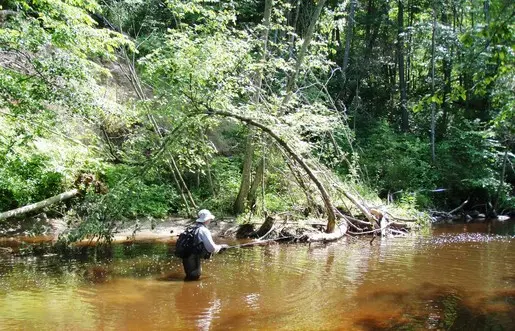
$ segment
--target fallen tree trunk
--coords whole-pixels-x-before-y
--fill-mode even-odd
[[[340,189],[339,191],[341,192],[361,211],[370,222],[372,224],[377,220],[371,212],[369,208],[360,202],[359,203],[358,199],[348,192],[346,190]]]
[[[36,211],[54,204],[63,201],[67,200],[76,196],[80,193],[78,189],[74,189],[69,191],[68,191],[36,203],[5,212],[0,213],[0,221],[13,217],[19,216],[31,212]]]

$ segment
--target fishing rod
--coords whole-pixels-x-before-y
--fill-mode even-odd
[[[260,245],[268,242],[277,241],[284,239],[290,239],[294,237],[279,237],[279,238],[264,240],[257,240],[247,243],[240,244],[236,245],[229,246],[224,249],[240,248],[248,246]]]

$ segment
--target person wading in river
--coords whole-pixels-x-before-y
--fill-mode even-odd
[[[183,267],[186,274],[185,280],[187,281],[200,279],[201,273],[201,258],[209,259],[211,255],[227,248],[229,246],[224,244],[218,245],[214,243],[211,233],[207,227],[215,217],[209,210],[204,209],[199,211],[197,221],[196,219],[196,224],[193,229],[194,237],[194,247],[199,247],[198,251],[190,254],[182,258]]]

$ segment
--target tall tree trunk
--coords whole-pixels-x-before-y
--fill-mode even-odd
[[[406,86],[407,94],[410,94],[410,90],[411,92],[413,88],[412,85],[412,73],[411,69],[412,59],[412,37],[413,33],[409,33],[408,47],[406,65]],[[413,25],[414,16],[413,5],[411,1],[408,1],[408,13],[409,11],[408,18],[408,26],[412,27]]]
[[[374,1],[372,0],[368,0],[367,4],[365,24],[365,41],[371,40],[370,39],[372,22],[373,18],[372,12],[373,14],[374,5],[373,7]],[[365,56],[367,55],[365,52]]]
[[[381,26],[381,20],[375,20],[376,13],[374,12],[378,9],[374,6],[374,0],[369,0],[367,7],[367,23],[365,35],[366,46],[365,50],[364,59],[364,65],[360,66],[360,79],[366,79],[369,75],[369,66],[376,40],[379,34]],[[369,81],[368,83],[373,89],[374,83]]]
[[[447,129],[448,119],[448,115],[450,108],[450,104],[448,100],[451,92],[452,72],[454,49],[451,43],[450,48],[450,54],[449,58],[444,58],[443,63],[444,87],[443,91],[442,104],[442,115],[441,124],[439,127],[439,136],[441,137],[445,136]],[[448,16],[446,12],[442,9],[442,22],[447,25],[449,22]],[[453,33],[457,32],[456,31],[456,26],[455,21],[456,11],[453,5],[453,23],[452,21]]]
[[[490,22],[490,2],[489,0],[485,0],[484,3],[484,12],[485,20],[487,24],[487,26]]]
[[[250,127],[248,137],[247,135],[245,154],[243,165],[242,174],[239,192],[233,206],[234,213],[239,214],[245,211],[246,203],[248,200],[251,189],[252,182],[251,178],[252,166],[254,151],[254,144],[255,146],[253,129]],[[265,8],[263,21],[264,27],[262,38],[261,60],[265,61],[267,56],[268,42],[270,27],[270,22],[273,3],[273,0],[265,0]],[[253,97],[253,101],[255,105],[259,105],[260,100],[263,76],[261,69],[258,69],[255,74],[256,75],[254,84],[256,92]]]
[[[286,89],[286,94],[284,99],[282,103],[283,107],[287,105],[291,97],[295,82],[299,72],[308,48],[311,42],[318,19],[321,13],[326,0],[319,0],[316,7],[308,28],[305,34],[304,41],[299,52],[295,65],[293,74],[289,77],[287,82]]]
[[[504,184],[506,167],[507,163],[508,155],[508,148],[506,148],[503,158],[503,163],[500,175],[499,184],[496,194],[495,202],[494,203],[493,210],[495,213],[498,207],[501,192]]]
[[[337,57],[341,54],[343,53],[343,48],[341,40],[341,36],[340,31],[338,27],[335,27],[334,32],[334,39],[337,43]]]
[[[261,159],[262,160],[260,160],[255,172],[255,173],[250,190],[248,196],[248,204],[250,208],[251,211],[254,212],[256,207],[257,195],[258,190],[260,187],[262,183],[264,176],[264,170],[265,160],[263,155]]]
[[[289,44],[288,59],[292,57],[295,47],[295,35],[297,31],[297,24],[300,12],[301,0],[297,0],[296,3],[294,19],[292,23],[293,32],[290,36]]]
[[[404,8],[402,0],[398,0],[398,14],[397,19],[398,27],[397,50],[398,65],[399,79],[400,101],[401,121],[401,127],[402,131],[407,132],[409,129],[409,122],[407,106],[407,98],[406,91],[404,59],[404,17]]]
[[[432,96],[435,97],[435,44],[436,22],[436,10],[433,9],[433,13],[432,36],[432,45],[431,68],[431,86]],[[435,115],[435,110],[436,106],[434,100],[431,104],[431,156],[433,164],[436,160],[435,149],[435,128],[436,124]]]
[[[342,68],[342,73],[344,77],[344,81],[348,80],[347,79],[347,73],[349,58],[351,42],[353,34],[355,8],[358,0],[351,0],[350,3],[349,13],[348,15],[347,22],[346,37],[345,35],[346,40]]]
[[[241,179],[239,192],[233,206],[233,211],[235,214],[239,214],[245,211],[246,204],[246,200],[250,191],[251,179],[252,163],[254,151],[254,147],[253,130],[249,129],[249,131],[246,142],[246,147],[244,159]]]

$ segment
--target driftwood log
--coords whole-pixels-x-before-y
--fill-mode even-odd
[[[347,233],[348,229],[347,223],[345,222],[344,222],[337,226],[334,232],[330,233],[321,233],[307,234],[303,236],[299,239],[299,241],[304,242],[326,242],[335,241],[340,239]]]

